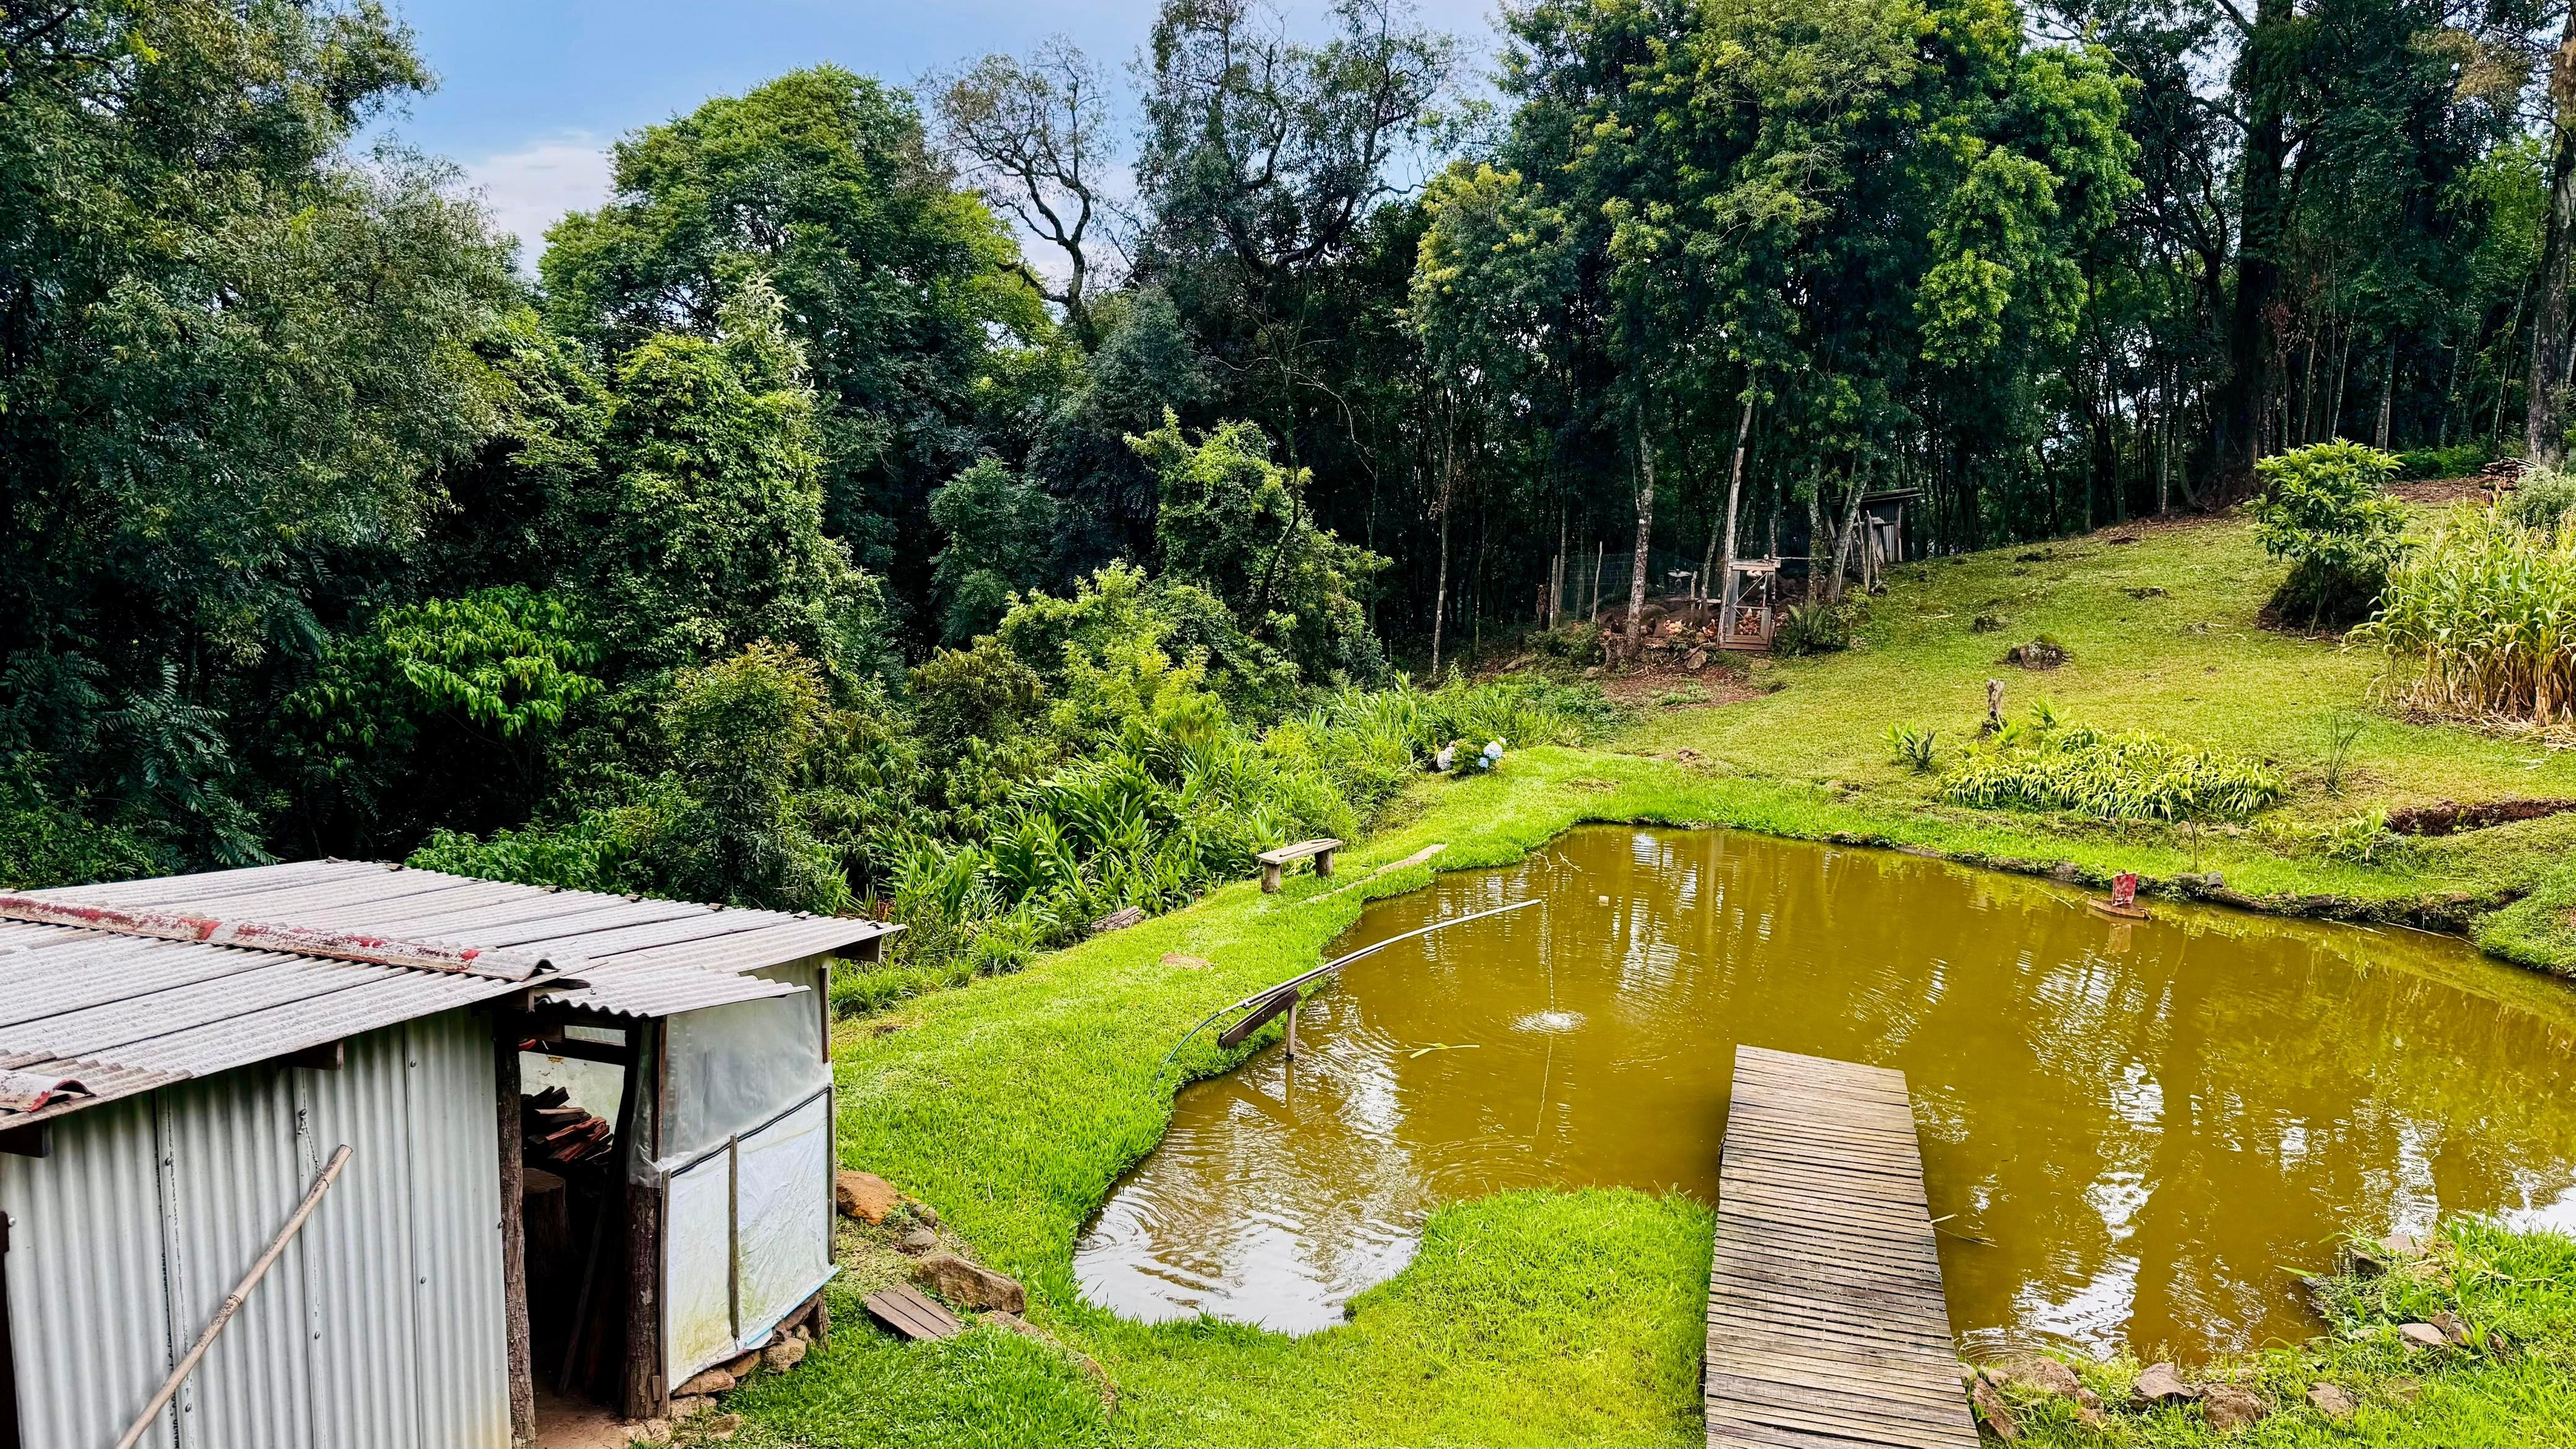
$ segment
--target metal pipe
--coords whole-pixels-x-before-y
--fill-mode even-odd
[[[1181,1048],[1201,1031],[1228,1014],[1253,1006],[1355,962],[1397,943],[1453,926],[1499,915],[1539,903],[1539,898],[1533,897],[1495,908],[1441,921],[1370,944],[1282,982],[1265,988],[1213,1012],[1184,1035],[1169,1052],[1161,1065],[1169,1066]]]
[[[117,1443],[116,1449],[132,1449],[199,1362],[307,1220],[341,1172],[351,1154],[351,1147],[340,1145],[290,1218],[226,1299],[194,1343]]]

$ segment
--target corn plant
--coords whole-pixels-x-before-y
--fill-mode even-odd
[[[1889,727],[1887,738],[1891,750],[1898,760],[1911,766],[1915,774],[1927,773],[1934,767],[1937,733],[1918,724],[1896,724]]]
[[[2494,508],[2462,507],[2390,570],[2377,614],[2350,634],[2351,642],[2381,648],[2391,661],[2388,686],[2403,703],[2438,714],[2477,719],[2508,719],[2552,726],[2576,722],[2576,523],[2560,522],[2543,531],[2523,528]]]

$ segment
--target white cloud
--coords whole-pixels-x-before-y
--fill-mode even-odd
[[[521,266],[532,274],[544,247],[544,231],[568,211],[594,209],[610,195],[611,159],[605,146],[587,132],[575,132],[465,164],[466,175],[502,229],[521,238]]]

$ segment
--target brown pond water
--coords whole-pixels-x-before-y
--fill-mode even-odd
[[[1954,1329],[1971,1352],[2046,1338],[2094,1352],[2201,1355],[2315,1333],[2291,1275],[2326,1263],[2343,1231],[2424,1230],[2440,1212],[2496,1212],[2518,1222],[2576,1225],[2576,992],[2445,938],[2158,904],[2154,921],[2112,924],[2085,911],[2080,890],[1915,858],[1717,831],[1616,829],[1579,830],[1512,869],[1441,876],[1429,890],[1372,905],[1338,950],[1534,894],[1547,904],[1398,945],[1353,967],[1303,1009],[1298,1060],[1273,1047],[1233,1073],[1183,1090],[1166,1140],[1124,1180],[1076,1250],[1077,1275],[1091,1300],[1145,1320],[1208,1315],[1300,1332],[1339,1322],[1345,1301],[1404,1266],[1432,1207],[1500,1189],[1609,1183],[1715,1197],[1733,1048],[1739,1042],[1898,1067],[1910,1080]]]

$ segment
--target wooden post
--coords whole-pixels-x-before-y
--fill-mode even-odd
[[[11,1346],[14,1341],[8,1305],[6,1261],[10,1246],[11,1220],[7,1214],[0,1212],[0,1449],[23,1449],[19,1426],[18,1392]]]
[[[663,1265],[663,1181],[656,1167],[668,1021],[656,1018],[633,1027],[637,1056],[626,1085],[624,1148],[628,1248],[627,1335],[620,1410],[631,1421],[667,1416],[670,1394],[665,1372],[659,1292]]]
[[[1299,1005],[1293,1001],[1288,1010],[1285,1037],[1286,1056],[1293,1061],[1298,1055],[1298,1019]]]
[[[536,1429],[523,1207],[525,1183],[522,1136],[520,1050],[524,1024],[520,1014],[505,1008],[493,1012],[495,1062],[498,1166],[506,1355],[512,1438],[517,1447],[535,1443]]]

